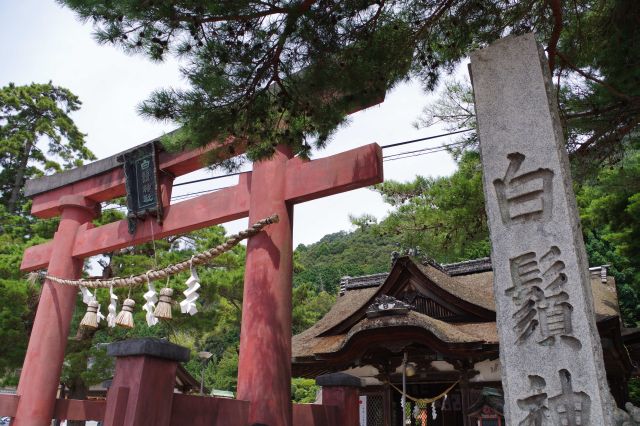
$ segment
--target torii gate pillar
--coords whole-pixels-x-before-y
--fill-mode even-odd
[[[253,172],[241,175],[237,185],[168,206],[162,226],[151,218],[141,223],[134,235],[129,234],[127,219],[93,228],[88,222],[91,218],[91,206],[124,194],[124,173],[112,157],[69,173],[34,184],[41,187],[37,193],[33,190],[32,214],[44,218],[63,213],[59,231],[53,240],[27,249],[21,265],[23,272],[49,267],[50,275],[71,278],[79,276],[82,258],[209,226],[248,216],[252,223],[274,213],[279,214],[280,222],[249,239],[244,293],[238,389],[238,397],[251,403],[250,424],[265,424],[269,426],[292,426],[292,407],[290,397],[291,360],[292,214],[294,204],[382,182],[383,176],[381,148],[375,143],[325,158],[309,161],[293,156],[287,147],[279,146],[271,160],[255,163]],[[64,289],[64,304],[55,285],[48,283],[44,288],[30,341],[18,391],[19,402],[15,422],[20,425],[47,426],[52,416],[73,306],[74,289]],[[201,158],[208,151],[204,149],[175,154],[163,153],[160,157],[160,169],[178,176],[202,167]],[[171,183],[165,183],[166,202]],[[69,206],[72,199],[77,201],[77,206]]]
[[[286,203],[286,168],[288,160],[293,156],[286,146],[279,146],[273,158],[255,164],[252,177],[249,224],[275,213],[279,215],[280,221],[250,239],[248,243],[244,287],[238,377],[238,399],[250,401],[249,424],[281,425],[288,426],[292,423],[291,386],[291,333],[292,311],[292,236],[293,206]]]
[[[47,280],[43,285],[31,335],[38,337],[29,339],[28,348],[19,383],[17,393],[21,396],[12,426],[50,424],[55,403],[73,312],[77,295],[77,289],[73,287],[66,287]],[[72,257],[73,248],[78,231],[91,225],[90,221],[97,216],[97,205],[83,196],[70,195],[60,198],[61,219],[53,241],[53,245],[48,272],[52,275],[65,278],[78,279],[82,271],[83,261]],[[39,354],[47,354],[47,363],[38,358]]]

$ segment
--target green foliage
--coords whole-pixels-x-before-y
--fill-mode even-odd
[[[559,59],[560,73],[572,77],[561,69],[573,71],[573,79],[568,77],[561,93],[561,107],[565,112],[570,148],[580,159],[581,167],[591,166],[589,171],[596,172],[603,161],[616,162],[625,148],[623,142],[630,137],[638,137],[633,132],[638,127],[640,104],[640,52],[636,47],[640,41],[640,27],[636,21],[640,13],[640,3],[634,0],[600,0],[586,3],[566,25],[559,44],[562,54]],[[581,75],[578,84],[574,80],[578,71]]]
[[[458,170],[448,177],[431,178],[417,177],[413,182],[403,183],[390,181],[377,185],[376,189],[383,197],[385,201],[395,208],[379,225],[378,231],[382,237],[399,238],[404,247],[420,247],[427,256],[441,262],[451,262],[486,256],[490,253],[487,223],[482,186],[482,176],[479,155],[471,150],[463,153],[458,162]]]
[[[39,298],[40,289],[38,285],[27,282],[19,269],[24,250],[29,246],[41,243],[53,237],[58,220],[39,220],[27,214],[30,204],[23,196],[22,188],[26,179],[78,165],[84,160],[94,158],[92,153],[84,146],[84,137],[68,115],[79,108],[80,101],[68,90],[48,83],[17,86],[13,84],[0,88],[0,222],[0,300],[12,302],[0,305],[0,345],[4,348],[0,363],[0,384],[16,384],[18,379],[16,370],[22,363]]]
[[[95,158],[89,149],[85,147],[84,136],[75,125],[69,115],[80,108],[80,100],[68,90],[50,83],[44,84],[33,84],[26,86],[16,86],[12,83],[0,89],[0,141],[2,148],[0,152],[0,199],[9,212],[13,212],[25,202],[21,198],[21,190],[26,179],[80,165],[82,161]]]
[[[169,146],[199,145],[232,134],[247,141],[251,159],[271,155],[274,143],[287,143],[304,156],[309,153],[309,141],[321,147],[355,104],[365,105],[403,79],[414,77],[430,91],[435,87],[443,72],[449,72],[471,51],[503,36],[534,31],[550,53],[555,73],[564,89],[561,103],[572,125],[571,140],[576,143],[589,137],[589,143],[574,149],[588,151],[595,147],[600,154],[610,156],[610,148],[638,123],[638,49],[634,49],[640,33],[637,26],[638,4],[635,0],[579,0],[572,2],[478,0],[430,1],[368,1],[294,0],[222,2],[119,0],[58,0],[94,25],[96,39],[160,61],[169,53],[183,57],[188,65],[182,70],[191,88],[159,90],[140,106],[143,114],[182,125],[182,130],[165,138]]]
[[[295,403],[311,403],[315,402],[317,393],[320,387],[316,385],[314,379],[298,378],[293,378],[291,385],[291,391],[292,401]]]
[[[636,406],[640,406],[640,378],[631,378],[629,381],[629,401]]]
[[[292,331],[294,335],[300,333],[313,325],[326,313],[327,313],[335,301],[335,297],[325,291],[317,292],[312,283],[304,283],[293,288],[293,298],[292,302],[293,306],[292,319]]]
[[[0,307],[0,344],[4,348],[2,356],[0,358],[0,385],[16,385],[18,377],[15,371],[16,366],[20,365],[24,356],[27,344],[27,332],[25,325],[25,319],[29,317],[29,288],[22,282],[18,280],[4,279],[0,279],[0,300],[4,301]]]
[[[318,292],[325,291],[330,294],[336,294],[341,277],[372,274],[388,271],[391,261],[391,254],[397,247],[395,238],[380,238],[375,226],[360,227],[352,233],[342,232],[326,235],[318,242],[308,246],[300,245],[296,248],[296,260],[299,265],[299,269],[294,276],[294,287],[310,284]]]
[[[581,186],[576,195],[580,209],[582,225],[585,231],[587,253],[592,264],[612,264],[610,272],[616,279],[621,310],[625,324],[630,327],[640,325],[640,149],[629,147],[622,162],[615,166],[601,169],[595,178]]]
[[[212,366],[210,375],[205,374],[205,382],[210,385],[213,389],[230,390],[235,393],[237,389],[238,359],[238,354],[236,346],[228,346],[225,350],[222,356],[215,366],[215,367]]]

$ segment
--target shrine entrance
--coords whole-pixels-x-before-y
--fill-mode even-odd
[[[224,420],[224,424],[242,424],[291,425],[294,416],[303,418],[308,410],[292,410],[290,395],[291,363],[291,301],[293,208],[295,204],[381,182],[383,178],[381,149],[376,143],[326,158],[310,161],[296,157],[286,146],[278,146],[271,160],[255,163],[252,172],[241,174],[237,185],[175,204],[170,203],[173,178],[206,166],[203,159],[210,152],[229,152],[226,148],[232,141],[214,143],[203,149],[175,154],[159,151],[157,157],[157,194],[163,220],[148,214],[131,224],[130,219],[95,227],[90,223],[99,213],[99,203],[125,195],[125,173],[116,156],[30,183],[26,192],[33,200],[32,214],[42,218],[61,216],[59,228],[52,241],[29,248],[24,255],[21,270],[32,271],[46,268],[49,276],[64,279],[80,279],[84,259],[90,256],[226,222],[248,216],[250,224],[273,215],[279,220],[248,239],[242,318],[238,386],[238,399],[249,402],[246,423],[241,423],[242,419]],[[49,425],[60,410],[60,402],[56,400],[64,354],[78,288],[59,284],[47,279],[44,284],[16,396],[0,397],[0,414],[14,417],[13,425]],[[118,416],[109,412],[109,402],[101,419],[107,418],[106,424],[135,424],[135,420],[117,422]],[[150,392],[137,395],[152,405],[162,401]],[[113,407],[121,410],[127,399],[131,405],[131,394],[128,390]],[[324,418],[334,418],[339,411],[324,410]],[[172,425],[170,416],[166,417],[160,424]],[[235,156],[243,153],[236,147]],[[346,392],[343,399],[350,400]]]

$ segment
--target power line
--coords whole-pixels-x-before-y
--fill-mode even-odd
[[[445,151],[448,149],[446,148],[447,147],[431,151],[425,152],[409,155],[407,155],[403,157],[399,157],[393,158],[383,157],[383,162],[393,161],[398,160],[415,157],[421,156],[423,155],[432,154]]]
[[[435,147],[430,147],[412,151],[408,151],[394,154],[382,157],[385,159],[388,158],[396,157],[408,154],[419,153],[428,153],[431,151],[435,151],[440,152],[444,147],[444,149],[455,146],[461,145],[467,142],[464,141],[448,144]]]
[[[475,129],[465,129],[457,131],[451,132],[410,140],[400,142],[381,146],[382,149],[390,148],[404,145],[424,141],[431,140],[448,136],[471,131]],[[235,176],[249,172],[236,172],[223,175],[216,176],[198,179],[190,181],[178,183],[173,185],[174,187],[196,183],[219,179],[231,176]],[[393,154],[397,155],[408,154],[406,153]],[[434,148],[441,148],[439,147],[431,147]],[[454,145],[453,143],[448,145]],[[448,146],[447,144],[442,146]],[[431,149],[430,147],[425,149]]]
[[[173,200],[184,198],[191,196],[196,195],[213,192],[221,190],[227,188],[234,186],[232,185],[227,185],[229,186],[225,186],[206,190],[188,193],[179,195],[172,197],[172,201]]]
[[[464,144],[466,142],[463,141],[449,144],[447,144],[435,147],[431,147],[418,150],[408,151],[394,154],[382,157],[384,162],[405,159],[445,151],[450,147]],[[174,196],[170,197],[172,201],[183,201],[189,198],[192,198],[197,195],[213,192],[232,187],[234,185],[230,185],[221,187],[199,191]],[[238,175],[249,172],[238,172],[234,173],[191,181],[173,185],[177,186],[206,181],[217,179],[224,177]],[[126,209],[126,206],[115,206],[102,210],[103,213],[110,211]],[[416,140],[413,142],[420,141],[421,140]]]
[[[409,144],[417,142],[435,139],[452,135],[467,132],[475,130],[473,129],[464,129],[462,130],[456,131],[443,134],[435,135],[427,137],[411,140],[390,144],[381,146],[382,149],[389,148]]]
[[[242,174],[248,172],[234,172],[236,173],[231,173],[223,175],[205,178],[190,181],[179,183],[172,185],[175,187],[189,184],[202,182],[207,181],[224,178],[225,177],[234,176]]]

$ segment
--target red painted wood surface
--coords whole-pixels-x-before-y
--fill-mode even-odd
[[[6,416],[7,417],[14,417],[18,406],[19,396],[17,395],[4,394],[0,394],[0,417]]]
[[[138,227],[137,233],[133,236],[128,233],[126,220],[116,222],[92,229],[78,236],[73,252],[73,256],[82,258],[150,241],[153,235],[157,238],[183,233],[248,216],[252,177],[251,173],[240,175],[239,183],[235,186],[175,204],[166,208],[164,224],[160,226],[152,219],[146,221]],[[377,144],[371,144],[332,156],[307,162],[294,158],[287,163],[287,180],[285,200],[290,203],[298,203],[381,182],[383,178],[381,149]],[[21,271],[30,271],[46,268],[52,251],[52,246],[50,242],[27,248],[21,266]]]
[[[170,426],[213,426],[218,425],[223,426],[248,426],[249,401],[245,401],[232,399],[190,395],[174,394]]]
[[[64,208],[60,231],[53,242],[33,247],[26,251],[21,270],[31,270],[49,266],[49,274],[61,277],[77,277],[82,258],[151,240],[152,235],[157,238],[182,233],[249,215],[250,224],[276,212],[281,220],[249,240],[247,248],[247,266],[245,278],[238,390],[239,399],[251,401],[249,422],[283,426],[291,426],[293,409],[290,402],[292,231],[292,213],[294,204],[383,181],[381,149],[373,144],[333,156],[308,162],[294,158],[281,146],[272,160],[256,163],[252,175],[244,174],[236,187],[206,195],[168,207],[162,228],[151,219],[140,225],[136,236],[128,235],[126,220],[92,229],[66,226]],[[68,323],[74,308],[75,289],[67,287],[63,298],[41,299],[40,307],[47,313],[38,313],[18,392],[28,389],[29,401],[40,399],[48,402],[18,404],[18,414],[22,407],[28,407],[41,422],[28,424],[42,424],[47,414],[51,420],[68,328]],[[132,401],[138,400],[140,391],[149,392],[162,400],[159,389],[122,385],[130,390],[124,424],[132,424],[129,415]],[[103,188],[102,175],[77,183]],[[148,412],[148,408],[136,406],[134,412]],[[162,404],[162,412],[172,405],[168,402]],[[46,282],[45,288],[57,288]],[[40,349],[44,345],[51,345],[50,349]],[[56,332],[43,331],[46,327]],[[47,337],[39,343],[41,335]],[[76,197],[86,203],[86,198]],[[109,408],[104,417],[109,418]]]
[[[292,155],[288,148],[280,145],[272,159],[254,164],[249,219],[251,223],[275,213],[280,217],[279,223],[271,225],[248,241],[246,261],[238,372],[238,399],[250,401],[249,424],[260,423],[268,425],[290,426],[292,421],[290,388],[291,370],[291,352],[292,244],[292,222],[293,207],[285,202],[287,164]]]
[[[380,146],[376,144],[370,144],[328,157],[310,161],[303,161],[298,158],[290,160],[286,172],[286,200],[290,203],[299,203],[336,194],[382,182],[383,178],[382,152]]]
[[[34,196],[31,213],[35,216],[43,218],[49,218],[59,215],[60,198],[67,195],[79,195],[98,202],[105,201],[125,195],[124,173],[122,169],[118,168],[102,174]],[[204,167],[207,154],[221,146],[229,145],[234,139],[229,139],[221,144],[214,142],[202,148],[179,153],[162,152],[159,156],[160,169],[168,172],[177,177],[195,171]],[[236,144],[233,154],[226,152],[224,158],[228,158],[242,154],[245,150],[244,144]]]
[[[32,425],[49,425],[54,414],[56,398],[70,325],[77,294],[76,288],[56,284],[46,280],[42,288],[39,304],[35,318],[17,391],[20,397],[13,426]],[[52,242],[53,248],[49,265],[49,273],[64,278],[80,278],[83,264],[82,259],[73,259],[72,254],[76,234],[87,229],[95,212],[83,197],[68,196],[61,199],[62,213],[60,224]]]
[[[174,386],[177,366],[177,362],[149,356],[128,356],[117,358],[115,375],[107,396],[106,410],[104,420],[104,426],[169,426],[171,417]]]
[[[341,426],[341,420],[338,416],[338,408],[334,406],[330,406],[317,404],[293,404],[293,426]]]
[[[335,426],[359,426],[359,390],[355,387],[322,387],[322,399],[323,405],[334,406],[337,408],[339,421]]]
[[[58,399],[55,404],[54,417],[55,419],[78,420],[104,420],[106,405],[106,400],[85,400],[63,399]]]

